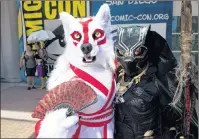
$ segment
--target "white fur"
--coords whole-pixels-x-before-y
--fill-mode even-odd
[[[96,60],[92,63],[88,64],[82,61],[84,55],[83,54],[79,46],[83,43],[83,37],[77,46],[74,46],[72,37],[69,35],[74,31],[78,31],[83,34],[83,29],[81,24],[79,23],[79,19],[76,19],[72,16],[64,12],[60,14],[60,18],[63,24],[64,29],[67,43],[66,49],[63,53],[58,59],[55,65],[55,69],[51,73],[47,86],[48,90],[52,89],[58,85],[71,79],[75,75],[70,68],[70,63],[88,73],[105,85],[106,87],[110,89],[111,85],[112,78],[112,74],[115,70],[115,66],[114,61],[115,57],[114,54],[112,37],[110,32],[111,24],[111,18],[109,6],[107,4],[103,4],[99,10],[96,16],[93,20],[89,25],[89,43],[92,43],[93,48],[91,52],[91,56],[96,56]],[[69,124],[68,118],[64,118],[66,110],[57,110],[59,111],[50,112],[44,119],[42,123],[41,129],[39,133],[39,137],[61,137],[70,138],[76,128],[75,124],[77,123],[76,117],[73,117],[71,121],[72,123],[71,127],[65,128],[62,123]],[[93,31],[96,29],[100,29],[104,30],[106,37],[106,42],[104,45],[98,46],[92,37]],[[92,105],[85,109],[86,114],[93,111],[91,110],[96,110],[103,106],[106,100],[102,93],[98,93],[98,101],[99,101],[98,105]],[[99,92],[99,90],[95,89],[94,90]],[[80,19],[83,20],[85,19]]]
[[[77,128],[77,123],[79,119],[79,117],[77,115],[66,118],[66,115],[67,109],[59,109],[61,110],[53,111],[52,111],[47,114],[46,115],[43,121],[42,121],[38,137],[36,138],[67,138],[65,137],[71,138],[72,136],[75,132]]]
[[[93,20],[95,20],[89,24],[89,36],[90,40],[88,41],[92,44],[93,48],[94,49],[90,52],[92,56],[96,55],[97,59],[94,63],[90,64],[86,64],[82,62],[83,54],[80,48],[80,46],[83,42],[83,38],[82,38],[80,43],[76,46],[74,46],[72,39],[72,37],[68,34],[70,34],[75,30],[79,31],[79,32],[83,33],[83,29],[81,24],[79,23],[79,19],[75,19],[74,17],[69,14],[65,12],[60,13],[60,20],[62,21],[65,33],[67,44],[65,51],[63,53],[58,59],[55,65],[55,69],[52,71],[49,79],[47,85],[47,89],[51,89],[63,82],[70,80],[68,79],[70,78],[66,77],[67,73],[70,69],[69,67],[69,63],[71,63],[77,67],[83,69],[87,68],[88,66],[95,67],[100,67],[106,70],[110,68],[111,72],[115,70],[114,58],[115,59],[113,44],[111,32],[111,18],[109,6],[107,4],[103,4],[100,8],[96,16]],[[104,30],[106,35],[107,40],[106,44],[103,45],[99,47],[94,41],[92,38],[92,34],[94,30],[94,29],[99,28]]]

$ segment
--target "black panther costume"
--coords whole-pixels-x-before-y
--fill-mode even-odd
[[[182,116],[168,105],[171,101],[174,93],[170,90],[169,78],[168,74],[172,72],[177,65],[177,62],[170,49],[165,39],[155,32],[150,30],[150,26],[141,26],[133,25],[129,27],[118,27],[118,38],[115,44],[115,51],[117,59],[120,65],[117,71],[117,81],[118,91],[116,99],[115,112],[115,138],[122,139],[141,139],[145,138],[162,139],[162,138],[169,139],[169,138],[173,139],[182,137],[181,129],[182,121],[180,120]],[[192,125],[195,130],[193,132],[194,136],[197,137],[197,115],[192,120]]]

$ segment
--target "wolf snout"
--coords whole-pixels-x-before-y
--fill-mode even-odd
[[[81,47],[81,51],[84,52],[82,53],[86,55],[89,54],[92,50],[92,45],[89,43],[85,43],[87,44],[82,44]]]

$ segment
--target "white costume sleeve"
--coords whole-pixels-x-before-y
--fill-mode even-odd
[[[78,115],[74,115],[67,117],[66,118],[67,109],[60,109],[58,110],[49,112],[44,118],[41,122],[40,128],[39,131],[37,138],[71,138],[74,134],[78,126],[77,124],[79,120],[79,116]]]

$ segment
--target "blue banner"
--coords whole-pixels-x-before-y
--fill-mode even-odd
[[[171,46],[172,38],[172,26],[173,6],[173,1],[154,1],[156,0],[150,1],[136,1],[133,0],[129,1],[91,1],[91,7],[90,5],[91,10],[91,14],[92,16],[96,15],[97,12],[99,8],[103,3],[107,3],[110,7],[111,11],[111,20],[113,25],[120,24],[120,25],[129,24],[151,24],[153,29],[154,30],[161,34],[168,42],[169,46]]]

